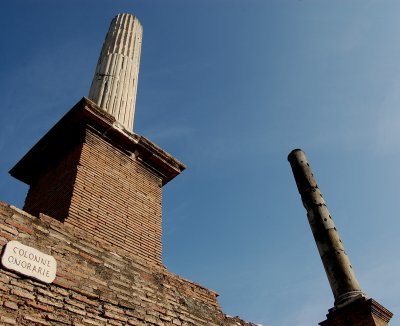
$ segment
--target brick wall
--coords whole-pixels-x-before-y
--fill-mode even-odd
[[[162,234],[162,220],[161,202],[162,198],[161,178],[147,169],[135,159],[120,151],[94,132],[87,130],[80,158],[68,217],[65,222],[71,225],[83,228],[92,236],[101,239],[135,254],[144,259],[161,264],[162,248],[161,238]]]
[[[58,264],[56,278],[52,284],[47,284],[19,275],[4,268],[0,268],[0,324],[29,325],[190,325],[253,325],[236,318],[228,317],[223,314],[218,303],[216,293],[167,271],[161,262],[162,250],[161,239],[162,233],[161,210],[162,186],[183,171],[185,166],[146,138],[130,133],[116,125],[113,117],[102,110],[89,100],[84,98],[73,107],[14,167],[10,172],[16,178],[30,185],[24,211],[11,207],[4,203],[0,203],[0,247],[5,246],[8,241],[15,240],[53,256]]]
[[[162,179],[131,156],[112,145],[94,131],[86,128],[82,144],[77,144],[63,154],[57,161],[45,168],[30,188],[25,203],[24,210],[35,216],[43,213],[71,225],[85,229],[91,236],[96,237],[157,264],[162,265],[162,212],[161,208],[162,194]]]
[[[25,202],[24,210],[36,216],[43,213],[63,221],[68,215],[69,206],[71,202],[73,187],[75,182],[78,164],[82,146],[81,144],[77,144],[62,157],[55,160],[46,169],[42,169],[40,174],[30,186]]]
[[[0,201],[0,245],[1,249],[9,240],[15,240],[51,255],[57,260],[57,275],[53,284],[45,284],[0,268],[0,324],[11,325],[181,325],[189,326],[196,325],[254,325],[235,318],[228,317],[221,312],[216,293],[173,274],[160,267],[156,267],[134,255],[123,251],[113,250],[108,243],[94,237],[74,226],[64,224],[43,214],[37,218]]]
[[[84,98],[59,121],[17,164],[9,173],[30,186],[25,203],[24,210],[35,216],[43,213],[67,224],[83,229],[91,236],[131,253],[156,265],[162,265],[162,186],[181,172],[186,166],[145,138],[121,129],[115,125],[115,118],[102,110],[89,100]]]

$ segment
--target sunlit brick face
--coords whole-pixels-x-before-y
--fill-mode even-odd
[[[145,259],[161,264],[162,245],[161,240],[162,231],[161,226],[162,213],[161,208],[162,195],[161,186],[161,179],[136,160],[108,143],[98,135],[87,129],[81,153],[68,217],[65,223],[84,228],[95,236],[133,253]]]
[[[38,180],[30,187],[24,209],[28,212],[37,216],[43,213],[73,226],[84,230],[100,240],[130,252],[141,258],[156,264],[162,264],[162,211],[161,207],[162,195],[162,182],[161,178],[130,155],[117,148],[95,132],[86,128],[82,143],[76,145],[59,160],[42,173]]]

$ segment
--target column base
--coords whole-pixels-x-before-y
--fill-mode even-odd
[[[391,312],[372,299],[361,298],[339,308],[334,308],[330,309],[326,320],[319,323],[320,326],[387,326],[393,315]]]

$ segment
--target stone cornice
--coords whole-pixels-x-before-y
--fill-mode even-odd
[[[103,110],[92,101],[84,97],[52,128],[28,151],[28,153],[9,171],[12,176],[25,183],[31,185],[45,167],[61,157],[64,152],[73,146],[82,141],[82,136],[85,129],[89,128],[100,135],[114,146],[128,155],[140,161],[161,177],[163,185],[170,181],[184,170],[186,166],[152,142],[146,138],[137,134],[127,131],[114,117]]]

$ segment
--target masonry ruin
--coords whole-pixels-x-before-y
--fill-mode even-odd
[[[84,97],[54,125],[10,171],[11,175],[30,186],[23,210],[0,201],[0,246],[2,250],[0,274],[0,325],[159,325],[193,326],[197,325],[256,326],[237,317],[230,317],[223,313],[217,300],[218,294],[168,271],[162,263],[162,187],[176,177],[186,168],[184,164],[146,138],[133,132],[133,127],[143,28],[137,18],[129,14],[119,14],[112,21],[102,49],[88,97]],[[304,153],[297,149],[288,156],[335,299],[334,306],[320,326],[386,326],[392,316],[391,312],[363,293],[312,173]]]
[[[30,186],[23,210],[0,202],[0,245],[2,249],[2,266],[0,270],[0,323],[11,325],[255,325],[223,314],[217,299],[218,294],[168,271],[162,263],[161,221],[162,187],[185,169],[185,165],[144,137],[132,132],[140,58],[142,27],[137,18],[129,14],[119,14],[112,21],[102,49],[88,98],[84,97],[10,170],[11,175]]]

